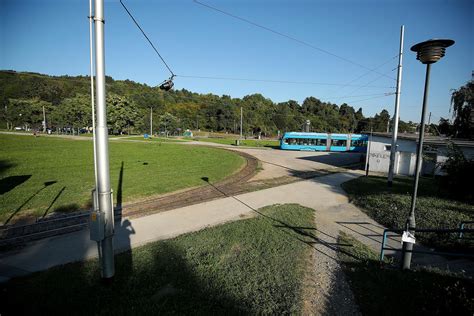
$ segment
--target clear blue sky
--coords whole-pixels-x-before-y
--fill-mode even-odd
[[[450,90],[458,88],[470,80],[473,63],[474,14],[472,1],[452,0],[367,0],[363,1],[349,0],[304,1],[300,0],[257,1],[231,1],[203,0],[201,1],[309,43],[337,55],[357,62],[367,67],[374,68],[391,59],[391,61],[377,70],[395,78],[398,50],[400,25],[405,24],[405,42],[401,104],[401,119],[419,121],[425,68],[409,49],[413,44],[432,38],[452,38],[457,43],[447,50],[447,56],[432,67],[431,88],[429,107],[436,122],[440,116],[449,117]],[[367,72],[365,69],[198,5],[191,0],[124,0],[176,74],[189,75],[332,83],[345,84]],[[89,71],[88,0],[0,0],[0,68],[44,73],[54,75],[87,75]],[[394,88],[363,88],[294,84],[287,84],[179,78],[175,81],[177,89],[184,88],[193,92],[223,94],[239,97],[253,93],[260,93],[276,102],[292,99],[302,102],[305,97],[312,96],[339,104],[346,102],[356,108],[362,107],[365,115],[372,115],[384,108],[393,114],[394,96],[356,102],[386,92],[393,92]],[[128,79],[154,86],[169,77],[169,73],[116,0],[105,0],[106,74],[117,79]],[[385,87],[395,87],[395,80],[383,77],[370,84]],[[376,73],[370,73],[351,84],[363,85],[379,77]],[[362,97],[340,98],[353,95]]]

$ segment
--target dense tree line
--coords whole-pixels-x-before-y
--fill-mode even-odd
[[[152,112],[155,129],[169,133],[178,133],[186,129],[238,133],[240,129],[240,109],[243,109],[243,130],[246,135],[275,136],[278,131],[301,131],[307,119],[311,122],[311,131],[348,133],[353,132],[372,131],[387,132],[391,116],[386,109],[372,117],[365,117],[361,108],[356,109],[345,103],[340,105],[324,102],[312,96],[305,99],[301,104],[293,100],[277,103],[259,94],[248,95],[242,98],[232,98],[228,95],[200,94],[191,92],[184,89],[165,92],[153,87],[128,80],[116,80],[106,76],[108,122],[110,130],[119,133],[133,133],[148,132],[150,128],[150,116]],[[42,109],[45,108],[48,128],[74,130],[80,130],[91,126],[90,98],[89,93],[90,85],[89,76],[61,76],[57,77],[39,74],[10,71],[0,71],[0,101],[4,111],[1,111],[0,124],[11,129],[17,126],[27,126],[31,128],[40,128],[42,123]],[[400,122],[400,132],[413,132],[417,126],[412,123]]]

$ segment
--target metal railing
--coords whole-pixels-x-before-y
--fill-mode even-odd
[[[460,222],[459,228],[455,229],[436,229],[414,228],[410,228],[410,231],[430,233],[459,233],[459,239],[463,238],[464,233],[470,233],[474,232],[474,229],[466,228],[465,227],[466,224],[473,224],[473,221]],[[385,256],[385,250],[395,251],[398,252],[402,252],[404,249],[399,249],[388,247],[386,247],[386,243],[388,236],[388,232],[397,233],[403,233],[407,229],[385,229],[383,233],[383,238],[382,242],[380,255],[379,260],[382,262]],[[470,257],[474,258],[474,254],[467,253],[451,252],[430,251],[420,250],[413,250],[409,251],[405,250],[407,252],[425,254],[438,255],[447,256]],[[389,237],[400,236],[398,235],[392,235]]]
[[[463,233],[464,235],[465,228],[464,228],[466,224],[474,224],[474,221],[464,221],[459,224],[459,228],[461,231],[459,234],[459,238],[462,239],[463,237]]]

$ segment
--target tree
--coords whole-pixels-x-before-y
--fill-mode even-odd
[[[373,131],[376,132],[385,132],[387,131],[387,127],[390,121],[390,115],[387,110],[383,109],[380,113],[375,115],[373,119]]]
[[[171,131],[171,134],[175,133],[178,127],[179,120],[173,115],[167,112],[166,113],[160,116],[159,122],[159,126],[160,130],[164,132],[167,137]]]
[[[130,101],[125,97],[110,93],[107,97],[107,114],[108,124],[110,128],[112,128],[114,133],[123,134],[126,129],[129,135],[135,128],[140,130],[143,125],[143,118],[137,110],[136,106]]]
[[[474,81],[472,80],[452,93],[451,104],[453,108],[453,116],[454,120],[453,124],[454,136],[461,138],[465,138],[472,139],[474,138]]]
[[[25,129],[34,128],[41,128],[43,119],[43,105],[45,108],[45,110],[48,114],[51,110],[51,103],[43,101],[38,98],[34,98],[32,99],[9,99],[7,106],[5,110],[5,118],[8,123],[9,121],[9,127],[12,128],[16,126],[24,127]]]
[[[72,128],[76,130],[88,127],[92,125],[92,117],[90,103],[90,96],[83,94],[77,94],[76,96],[69,98],[64,99],[54,110],[51,116],[51,122],[56,126],[61,127]]]

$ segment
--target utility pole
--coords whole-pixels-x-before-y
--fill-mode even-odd
[[[46,120],[45,111],[45,107],[44,104],[42,110],[43,108],[43,132],[46,133]]]
[[[240,118],[240,139],[242,139],[243,135],[243,128],[242,130],[243,126],[242,128],[243,122],[243,108],[241,105]]]
[[[372,140],[372,135],[373,131],[371,126],[369,141],[368,142],[368,147],[366,155],[365,169],[366,173],[366,178],[369,174],[370,162],[371,144]]]
[[[95,113],[95,105],[94,74],[94,59],[93,48],[94,50],[93,41],[93,26],[94,20],[92,6],[92,0],[89,0],[89,17],[88,15],[89,20],[90,50],[90,69],[91,83],[90,81],[91,87],[91,112],[92,122],[93,144],[93,151],[94,167],[95,165],[94,172],[95,185],[94,189],[97,190],[98,185],[97,168],[96,169],[97,163],[97,149],[96,144]]]
[[[395,161],[397,153],[397,141],[398,133],[399,115],[400,93],[401,89],[402,71],[403,46],[404,40],[404,25],[402,25],[400,32],[400,44],[399,59],[397,75],[397,82],[395,98],[395,110],[393,118],[392,135],[392,139],[390,159],[389,165],[388,180],[388,186],[391,187],[393,183]]]
[[[98,185],[95,191],[99,212],[103,218],[103,239],[99,241],[100,245],[101,275],[104,280],[111,280],[115,274],[114,257],[113,237],[114,233],[114,220],[112,194],[110,182],[108,142],[108,133],[106,109],[105,70],[104,35],[104,0],[95,0],[95,13],[94,17],[95,33],[95,45],[96,101],[97,105],[96,112],[97,121],[96,128],[97,162],[96,167],[98,178]]]
[[[430,129],[431,119],[432,112],[429,112],[429,114],[427,126],[427,131],[429,134]]]
[[[150,107],[150,135],[152,138],[153,134],[153,113],[152,109],[154,108]]]

